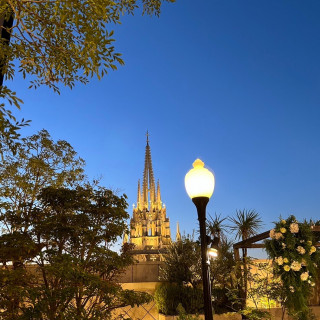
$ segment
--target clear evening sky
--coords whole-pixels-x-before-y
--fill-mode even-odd
[[[43,128],[47,129],[54,139],[64,139],[71,143],[80,156],[86,160],[88,176],[92,178],[102,176],[102,184],[127,194],[130,215],[137,196],[137,180],[142,178],[147,129],[150,134],[150,142],[155,178],[160,180],[162,199],[166,205],[173,236],[179,220],[181,232],[191,233],[197,226],[196,209],[184,190],[184,176],[198,156],[215,172],[216,186],[207,210],[212,216],[216,212],[224,216],[233,215],[237,209],[254,209],[260,213],[265,224],[261,231],[268,230],[279,216],[296,215],[298,219],[309,218],[320,219],[320,107],[320,0],[218,0],[179,0],[174,4],[164,4],[160,18],[144,16],[124,17],[122,26],[116,27],[116,51],[121,52],[126,64],[99,81],[95,78],[87,85],[77,84],[73,90],[63,89],[60,96],[44,88],[29,91],[27,82],[16,78],[12,86],[25,103],[17,116],[32,120],[31,126],[23,131],[23,135],[29,135]]]

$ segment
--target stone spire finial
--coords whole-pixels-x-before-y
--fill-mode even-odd
[[[176,241],[180,241],[181,240],[181,236],[179,226],[179,222],[177,222],[177,228],[176,237]]]
[[[140,182],[140,178],[138,181],[138,185],[137,200],[137,208],[140,209],[141,207],[141,193]]]
[[[149,144],[149,134],[147,130],[147,141],[145,155],[145,162],[143,175],[142,194],[143,199],[142,199],[144,207],[148,209],[149,208],[148,204],[149,200],[148,196],[150,191],[150,199],[151,205],[152,207],[155,201],[155,182],[153,172],[151,156],[151,150]]]
[[[161,199],[160,187],[160,183],[158,179],[157,184],[157,193],[156,200],[158,208],[159,209],[161,209],[162,205],[160,204],[162,204]]]

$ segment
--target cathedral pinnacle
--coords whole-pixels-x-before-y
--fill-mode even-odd
[[[179,226],[179,222],[177,222],[177,228],[176,237],[176,241],[180,241],[181,239],[181,235]]]
[[[166,214],[166,209],[161,200],[160,185],[159,179],[155,184],[155,181],[152,164],[151,151],[149,143],[149,133],[147,130],[146,137],[147,137],[146,142],[144,164],[143,177],[141,183],[138,180],[137,204],[133,208],[133,215],[130,221],[130,243],[134,244],[137,251],[142,250],[145,252],[141,253],[137,253],[138,260],[146,261],[145,260],[152,261],[161,259],[161,255],[158,250],[163,249],[171,243],[170,221]]]
[[[143,207],[147,209],[149,209],[149,200],[151,204],[152,208],[155,203],[156,198],[155,189],[155,181],[153,172],[151,154],[151,150],[149,144],[149,134],[147,130],[147,141],[145,153],[145,160],[143,176],[142,189],[142,197]]]

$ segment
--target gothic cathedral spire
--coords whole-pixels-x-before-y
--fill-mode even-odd
[[[166,247],[171,242],[170,229],[170,225],[169,218],[166,217],[166,209],[161,200],[160,187],[159,179],[156,187],[152,165],[151,152],[149,141],[149,134],[147,131],[147,138],[145,152],[144,168],[143,172],[142,191],[140,187],[140,179],[138,182],[137,204],[134,209],[132,218],[130,224],[130,242],[136,245],[134,250],[143,250],[145,253],[138,255],[138,259],[159,259],[159,255],[153,255],[152,251],[161,249]]]
[[[149,134],[147,130],[147,140],[145,152],[145,156],[143,176],[142,189],[142,194],[140,188],[140,181],[138,187],[138,192],[137,207],[143,209],[152,210],[155,208],[159,208],[159,201],[161,198],[160,194],[159,181],[157,187],[157,194],[156,189],[154,176],[152,164],[151,151],[149,143]]]

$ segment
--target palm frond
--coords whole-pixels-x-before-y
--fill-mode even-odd
[[[227,224],[226,226],[223,222],[228,218],[221,218],[221,214],[217,215],[217,213],[215,213],[214,219],[209,213],[209,219],[208,219],[206,224],[207,228],[207,233],[211,235],[212,237],[217,236],[219,237],[225,233],[227,229]]]
[[[228,220],[233,224],[228,227],[232,230],[232,231],[236,233],[236,238],[244,240],[256,234],[261,226],[262,226],[262,221],[260,217],[259,213],[254,210],[250,209],[251,210],[244,209],[242,210],[237,210],[236,212],[236,216],[234,217],[230,217]]]

